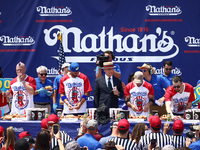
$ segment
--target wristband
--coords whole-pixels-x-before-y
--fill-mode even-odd
[[[154,100],[152,99],[150,99],[149,102],[152,101],[150,102],[154,103]]]
[[[59,140],[61,140],[61,138],[57,138],[57,142]]]
[[[87,99],[87,96],[85,95],[83,95],[82,98]]]
[[[126,100],[128,101],[126,101],[125,100],[126,106],[129,101],[130,103],[130,100]]]
[[[23,79],[22,83],[26,82],[24,81]]]
[[[63,102],[66,98],[68,100],[66,96],[62,96],[61,98]]]

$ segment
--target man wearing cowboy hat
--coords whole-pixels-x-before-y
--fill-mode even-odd
[[[101,77],[96,79],[95,81],[94,98],[94,107],[97,108],[102,104],[104,104],[109,108],[118,108],[118,98],[122,98],[124,96],[124,92],[123,92],[121,80],[114,76],[114,72],[113,68],[115,67],[113,64],[113,62],[104,62],[103,65],[102,69],[104,69],[105,75]]]
[[[152,112],[152,110],[157,110],[160,117],[161,116],[164,114],[167,114],[164,102],[165,98],[164,99],[165,90],[163,89],[167,89],[170,85],[159,75],[155,75],[155,70],[150,64],[146,63],[145,63],[140,67],[136,67],[142,70],[144,78],[144,80],[152,84],[154,91],[154,96],[155,100],[153,105],[151,105],[150,110],[151,114]]]

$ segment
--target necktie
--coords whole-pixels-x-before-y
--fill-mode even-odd
[[[109,91],[112,91],[112,85],[110,80],[111,78],[109,76],[108,81],[108,87]]]

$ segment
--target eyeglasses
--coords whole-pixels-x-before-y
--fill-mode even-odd
[[[164,68],[168,71],[169,69],[171,71],[173,69],[169,68]]]
[[[43,76],[47,76],[47,73],[42,73],[39,75]]]
[[[176,86],[173,86],[174,89],[179,88],[180,88],[180,85]]]
[[[143,71],[142,69],[142,72],[146,72],[147,70],[148,69],[144,69]]]

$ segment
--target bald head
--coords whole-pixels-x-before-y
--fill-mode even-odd
[[[19,62],[16,66],[16,70],[18,77],[20,75],[24,75],[26,71],[25,64],[21,62]]]

